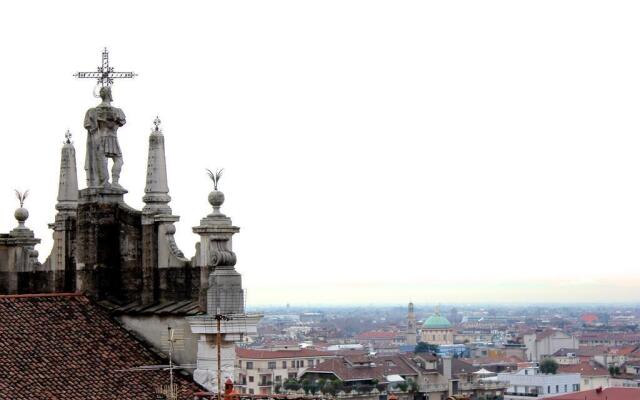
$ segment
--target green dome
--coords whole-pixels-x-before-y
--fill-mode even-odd
[[[435,314],[426,319],[423,324],[423,328],[432,329],[444,329],[449,328],[453,325],[444,317],[437,314]]]

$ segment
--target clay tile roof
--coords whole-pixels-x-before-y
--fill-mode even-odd
[[[588,363],[580,363],[573,365],[561,365],[559,368],[559,372],[566,373],[579,373],[582,377],[605,376],[609,375],[609,371],[601,367],[592,365]]]
[[[373,356],[368,359],[370,363],[364,366],[358,364],[354,364],[346,357],[329,359],[313,367],[306,370],[304,374],[323,373],[332,373],[337,376],[340,380],[347,381],[367,380],[376,379],[380,382],[385,382],[388,375],[417,376],[416,370],[417,366],[409,359],[400,355],[389,355],[387,356]]]
[[[545,400],[635,400],[640,399],[640,388],[632,388],[610,387],[612,388],[596,389],[577,392],[556,396],[546,397]]]
[[[576,354],[577,356],[578,350],[578,349],[565,348],[561,348],[552,354],[554,356],[561,356],[566,357],[569,353]]]
[[[396,332],[382,331],[370,331],[368,332],[364,332],[356,336],[356,339],[361,340],[382,340],[386,339],[391,340],[400,335]]]
[[[628,346],[615,349],[612,349],[611,353],[619,355],[629,355],[631,354],[638,349],[638,345],[634,345],[632,346]]]
[[[580,346],[577,350],[577,355],[579,356],[583,356],[587,357],[588,356],[592,357],[596,355],[607,354],[609,350],[609,348],[605,346]]]
[[[561,332],[553,329],[547,329],[542,332],[540,332],[536,333],[536,341],[538,341],[550,336],[551,336],[557,332]]]
[[[331,357],[335,354],[331,352],[311,349],[283,350],[267,350],[251,349],[236,347],[236,354],[238,358],[249,359],[269,359],[292,358],[322,357]]]
[[[155,388],[159,385],[168,383],[168,373],[164,371],[119,371],[139,366],[165,364],[163,360],[156,356],[110,317],[106,311],[83,296],[75,294],[57,294],[53,295],[30,295],[0,296],[0,398],[13,400],[52,399],[78,400],[85,399],[154,399]],[[199,389],[191,380],[178,375],[176,379],[181,399],[191,399],[193,392]]]

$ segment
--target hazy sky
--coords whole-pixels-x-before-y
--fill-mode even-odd
[[[124,109],[128,124],[118,131],[125,162],[121,182],[128,189],[127,204],[141,209],[150,126],[157,113],[162,120],[167,148],[168,175],[174,213],[181,216],[176,237],[185,254],[192,257],[197,236],[190,231],[210,210],[206,197],[212,186],[203,169],[225,167],[221,188],[228,199],[222,210],[242,229],[233,242],[250,304],[457,302],[598,301],[640,301],[640,3],[616,1],[266,1],[213,2],[11,2],[0,7],[0,104],[3,138],[0,148],[0,231],[15,227],[13,188],[30,188],[28,225],[43,239],[39,256],[43,262],[53,243],[46,224],[54,220],[60,150],[67,127],[75,134],[80,183],[84,187],[84,111],[95,104],[92,81],[73,79],[74,71],[96,69],[103,46],[109,46],[113,67],[140,73],[135,80],[115,83],[113,104]]]

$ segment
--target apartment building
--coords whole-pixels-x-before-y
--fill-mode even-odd
[[[317,365],[328,359],[336,357],[335,353],[311,349],[281,350],[264,350],[236,348],[236,368],[235,386],[240,393],[255,394],[267,394],[274,393],[274,386],[283,384],[288,378],[296,378],[309,368]]]
[[[532,400],[532,398],[542,398],[567,393],[575,392],[580,390],[581,381],[581,377],[579,373],[568,373],[546,374],[540,373],[537,367],[528,367],[520,370],[514,373],[501,373],[497,374],[497,380],[509,383],[509,387],[504,394],[504,400]]]

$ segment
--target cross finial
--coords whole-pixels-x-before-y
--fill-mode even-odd
[[[64,143],[67,144],[71,144],[72,142],[71,143],[72,134],[68,128],[65,134],[65,139],[66,139]]]
[[[153,131],[155,133],[161,133],[162,131],[160,128],[161,121],[157,115],[153,122],[154,126]]]
[[[74,76],[78,78],[92,78],[97,79],[99,85],[103,87],[112,85],[114,83],[114,79],[123,78],[133,78],[138,75],[133,72],[118,72],[114,71],[114,68],[109,66],[109,54],[107,48],[105,47],[102,53],[102,65],[97,68],[97,72],[77,72]]]

